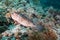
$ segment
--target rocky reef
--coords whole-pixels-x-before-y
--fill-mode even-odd
[[[56,8],[60,5],[57,3],[59,1],[55,0],[58,1],[56,3],[58,4],[55,8],[55,4],[53,2],[54,2],[53,0],[52,3],[50,2],[52,1],[51,0],[47,1],[48,2],[46,3],[46,1],[46,0],[41,1],[43,0],[0,0],[0,40],[60,40],[60,9]],[[27,25],[31,25],[27,22],[30,22],[31,24],[32,25],[33,24],[38,26],[35,27],[39,29],[36,30],[36,28],[35,30],[33,26],[29,27],[31,26],[24,26]],[[11,14],[12,16],[14,12],[15,13],[16,13],[15,15],[14,13],[15,17],[14,15],[12,19],[12,17]],[[49,7],[46,6],[47,4],[48,3],[50,3],[48,6]],[[20,19],[19,20],[14,20],[14,18],[16,19]],[[21,18],[23,20],[19,21]],[[45,1],[45,5],[43,4]],[[18,14],[18,16],[16,15],[17,14]],[[21,24],[26,24],[24,25]],[[28,20],[30,21],[27,21]],[[23,22],[25,23],[22,23]],[[43,30],[40,30],[41,29]],[[38,31],[39,30],[41,31]]]

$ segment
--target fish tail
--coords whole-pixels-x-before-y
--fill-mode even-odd
[[[34,27],[33,30],[43,31],[45,28],[42,26],[38,25]]]

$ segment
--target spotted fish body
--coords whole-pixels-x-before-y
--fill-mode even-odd
[[[41,30],[44,28],[42,26],[38,26],[34,25],[31,21],[23,17],[16,13],[12,13],[11,15],[12,19],[16,21],[20,24],[24,26],[36,29]]]
[[[16,13],[12,13],[14,14],[11,14],[12,19],[16,21],[20,24],[25,26],[34,27],[36,26],[30,21],[25,18],[22,17]]]

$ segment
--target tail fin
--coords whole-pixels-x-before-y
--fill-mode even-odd
[[[32,29],[35,30],[42,31],[46,29],[43,27],[44,26],[38,25]]]

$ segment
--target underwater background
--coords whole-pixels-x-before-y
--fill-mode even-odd
[[[0,40],[60,40],[60,0],[0,0]],[[25,20],[22,20],[21,23],[24,21],[24,23],[27,21],[29,23],[26,25],[30,25],[29,22],[33,22],[31,23],[37,25],[36,28],[38,28],[36,31],[32,25],[32,28],[28,27],[30,26],[24,26],[22,23],[20,26],[19,22],[21,21],[18,21],[14,20],[15,17],[18,17],[16,19],[19,17],[16,15],[17,16],[13,16],[13,18],[12,18],[11,14],[12,16],[16,11],[16,14],[18,14],[20,18],[21,16],[23,19],[27,19]],[[28,21],[26,20],[28,20],[30,21]]]

